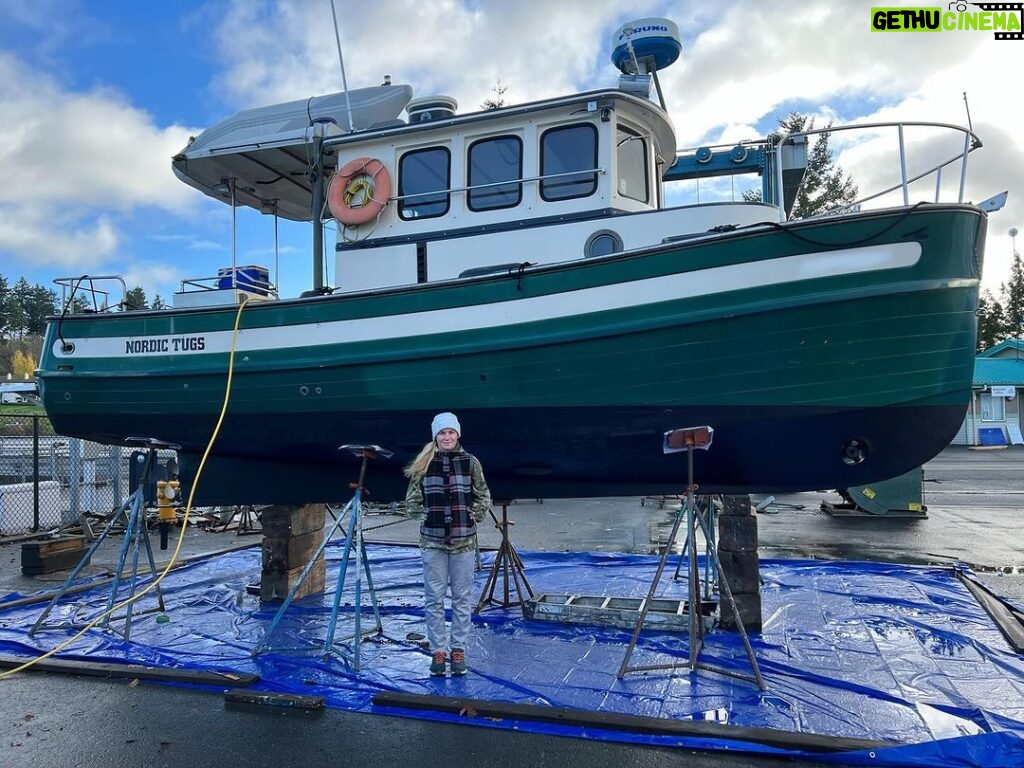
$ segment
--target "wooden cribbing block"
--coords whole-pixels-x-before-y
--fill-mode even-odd
[[[34,542],[23,543],[21,552],[22,574],[27,575],[39,575],[72,568],[80,561],[84,554],[84,537],[78,536],[73,536]]]
[[[299,580],[307,564],[316,552],[322,540],[326,508],[324,504],[310,504],[298,506],[275,505],[262,510],[261,517],[263,536],[260,593],[261,601],[283,600]],[[325,581],[325,559],[321,555],[292,599],[300,599],[308,595],[323,592]]]

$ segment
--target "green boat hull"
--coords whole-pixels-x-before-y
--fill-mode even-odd
[[[429,419],[440,410],[455,410],[464,426],[464,445],[482,460],[495,496],[508,498],[675,493],[685,484],[685,460],[661,451],[664,431],[706,424],[716,429],[712,447],[695,455],[695,478],[704,490],[725,492],[788,491],[851,487],[892,477],[921,465],[947,445],[962,423],[972,382],[984,214],[972,206],[934,206],[751,229],[609,257],[487,277],[376,292],[261,303],[207,309],[67,316],[51,320],[39,376],[44,404],[57,432],[118,445],[130,436],[149,436],[179,443],[181,472],[201,503],[294,503],[344,498],[357,460],[336,449],[343,444],[379,444],[396,455],[371,467],[367,483],[380,500],[404,496],[403,466],[429,438]],[[202,477],[195,481],[198,459],[211,439],[225,398],[235,318],[239,321],[226,413]]]

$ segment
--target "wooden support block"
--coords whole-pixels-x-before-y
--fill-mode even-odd
[[[263,571],[261,575],[260,592],[260,598],[261,602],[284,601],[292,587],[296,584],[304,569],[304,565],[286,571],[270,570]],[[326,570],[326,560],[322,555],[316,562],[300,588],[292,599],[297,600],[309,595],[323,592],[325,584]]]
[[[718,527],[719,531],[718,546],[718,551],[741,552],[756,552],[758,548],[758,521],[755,515],[720,515],[718,519]]]
[[[752,509],[749,495],[724,495],[722,508],[719,513],[720,516],[741,515],[748,515],[752,514]]]
[[[224,699],[226,704],[244,704],[282,707],[295,709],[312,710],[324,709],[325,703],[325,697],[300,694],[274,693],[260,691],[234,690],[226,693]]]
[[[262,544],[262,570],[286,571],[298,566],[303,565],[309,561],[321,543],[323,531],[313,531],[299,536],[287,537],[264,537]]]
[[[300,506],[280,505],[274,505],[263,509],[260,514],[263,533],[265,537],[298,536],[314,531],[319,531],[323,529],[326,515],[326,508],[324,504],[309,504]]]
[[[262,510],[261,517],[263,538],[262,547],[263,552],[260,589],[260,601],[279,601],[284,600],[321,544],[326,511],[325,504],[309,504],[298,506],[276,505]],[[322,555],[316,563],[292,599],[323,592],[325,581],[325,560]]]
[[[762,628],[761,598],[759,593],[734,593],[733,597],[736,603],[743,626],[746,630],[759,632]],[[738,629],[731,609],[723,599],[720,605],[720,626],[724,629]]]
[[[23,575],[37,575],[70,569],[76,565],[84,555],[84,537],[76,536],[37,542],[27,542],[22,544],[21,557],[22,571]]]
[[[719,549],[717,554],[732,593],[746,593],[755,594],[760,592],[759,559],[757,551],[745,552],[733,552]]]

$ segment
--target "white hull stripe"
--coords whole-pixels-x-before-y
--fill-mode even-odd
[[[468,330],[493,328],[640,306],[661,302],[817,279],[910,267],[917,263],[921,255],[921,244],[912,242],[810,253],[721,267],[495,303],[368,318],[240,330],[235,351],[244,352],[404,338]],[[76,344],[73,354],[62,353],[59,341],[54,344],[53,354],[59,358],[116,358],[179,354],[224,354],[230,350],[232,330],[180,335],[68,339]]]

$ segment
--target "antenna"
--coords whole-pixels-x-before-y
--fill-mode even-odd
[[[1012,256],[1011,259],[1011,268],[1018,255],[1016,247],[1016,238],[1018,231],[1016,227],[1013,227],[1007,232],[1011,239]],[[1020,332],[1021,328],[1019,323],[1015,323],[1015,346],[1016,360],[1020,360],[1021,349],[1020,338]]]
[[[332,15],[341,72],[346,104],[349,127],[349,132],[354,132],[355,128],[353,120],[351,104],[348,90],[339,32],[335,4],[334,0],[331,0]]]
[[[963,94],[963,98],[967,115],[968,126],[969,130],[973,133],[973,127],[972,123],[969,109],[969,105],[966,90]]]
[[[625,25],[622,31],[625,36],[625,43],[633,64],[634,70],[634,74],[645,74],[644,70],[642,70],[630,38],[631,38],[635,31],[632,25]]]

